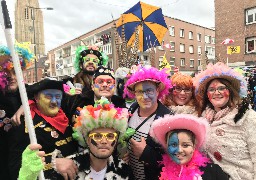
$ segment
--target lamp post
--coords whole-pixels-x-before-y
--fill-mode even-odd
[[[37,51],[36,48],[36,40],[35,25],[35,12],[33,12],[37,9],[41,9],[52,10],[54,9],[50,7],[44,8],[40,8],[29,6],[26,7],[29,8],[32,10],[31,13],[31,18],[33,22],[32,26],[33,28],[33,35],[34,51],[35,57],[36,57],[37,57],[36,52]],[[35,72],[34,73],[35,75],[35,81],[36,83],[38,79],[37,74],[37,63],[36,58],[35,59],[34,64],[35,68],[34,66],[35,70],[34,68]]]

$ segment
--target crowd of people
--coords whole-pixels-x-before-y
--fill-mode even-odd
[[[36,180],[40,171],[44,172],[45,178],[54,180],[83,179],[111,180],[115,179],[162,180],[256,180],[256,136],[254,132],[256,125],[256,113],[252,108],[248,96],[247,81],[243,75],[221,62],[214,64],[208,64],[207,68],[193,77],[179,72],[171,75],[154,67],[140,67],[135,71],[131,71],[127,68],[115,72],[107,66],[107,57],[97,46],[81,46],[77,48],[74,66],[77,71],[76,77],[59,81],[55,79],[47,78],[31,85],[26,85],[30,108],[38,144],[30,144],[27,125],[24,120],[24,113],[19,92],[19,88],[13,66],[12,58],[7,47],[0,47],[0,145],[0,178],[7,180]],[[27,68],[33,56],[27,49],[17,50],[23,70]],[[81,86],[72,86],[76,84]]]

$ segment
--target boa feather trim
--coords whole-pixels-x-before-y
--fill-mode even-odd
[[[135,96],[135,95],[132,89],[133,89],[134,85],[139,82],[145,81],[149,80],[147,81],[159,82],[160,84],[160,91],[158,97],[160,99],[169,93],[169,89],[172,88],[171,82],[168,78],[168,74],[165,73],[165,71],[161,71],[153,67],[147,68],[143,68],[133,74],[127,82],[126,82],[124,90],[124,98],[126,95],[130,98],[134,98]]]
[[[199,178],[204,173],[201,171],[200,171],[199,167],[205,167],[209,162],[210,164],[210,159],[208,158],[197,150],[195,150],[193,156],[191,160],[188,164],[182,166],[172,161],[168,154],[163,155],[163,161],[161,161],[161,164],[165,165],[164,166],[160,175],[160,180],[178,180],[176,179],[183,180],[192,180],[196,177],[198,177],[198,180]]]

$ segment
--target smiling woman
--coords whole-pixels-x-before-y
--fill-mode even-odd
[[[250,180],[256,178],[256,156],[254,152],[256,145],[256,140],[255,130],[256,122],[255,120],[256,112],[251,109],[247,100],[247,84],[243,75],[230,68],[226,65],[222,63],[218,63],[214,65],[209,64],[206,70],[195,76],[194,83],[196,88],[197,98],[200,99],[201,104],[199,110],[199,114],[206,118],[210,124],[210,136],[206,144],[206,150],[209,156],[214,162],[222,167],[224,171],[230,175],[231,179],[237,179]]]

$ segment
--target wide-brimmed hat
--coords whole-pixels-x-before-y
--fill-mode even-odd
[[[221,62],[219,62],[215,64],[208,64],[207,68],[203,71],[198,74],[193,78],[194,82],[194,85],[196,89],[196,95],[202,98],[204,95],[206,91],[207,85],[211,80],[216,79],[223,79],[227,80],[238,93],[239,93],[240,97],[246,97],[247,95],[247,84],[245,79],[243,75],[233,69],[232,69],[225,64]]]
[[[78,73],[81,69],[80,64],[81,61],[83,61],[83,57],[87,56],[88,54],[92,54],[96,55],[99,59],[100,60],[98,65],[101,65],[106,66],[108,62],[108,56],[102,51],[101,51],[99,47],[95,46],[86,46],[82,45],[84,46],[79,46],[76,50],[76,56],[74,62],[74,67]]]
[[[89,134],[93,129],[102,128],[112,128],[119,132],[119,141],[123,140],[128,126],[128,119],[129,115],[128,110],[127,108],[115,108],[114,105],[109,102],[106,98],[102,97],[94,106],[91,105],[85,106],[81,109],[79,109],[80,113],[76,120],[76,124],[75,124],[73,129],[75,133],[74,132],[73,136],[77,141],[78,139],[79,144],[85,147],[87,146],[86,143],[86,138],[87,140]]]
[[[27,92],[29,96],[32,96],[43,90],[49,89],[53,89],[62,90],[60,91],[64,92],[63,83],[62,81],[58,81],[53,79],[47,78],[45,79],[44,79],[38,82],[28,86],[27,88]]]
[[[150,131],[150,135],[155,141],[159,143],[163,146],[166,151],[167,147],[167,141],[166,137],[167,133],[173,130],[178,129],[185,129],[190,131],[194,133],[196,141],[196,147],[199,148],[202,146],[206,139],[208,133],[209,125],[207,120],[206,119],[197,117],[193,115],[187,114],[178,114],[176,115],[166,115],[162,118],[157,119],[157,120],[152,123]]]
[[[160,98],[167,94],[168,94],[169,90],[172,86],[171,87],[171,82],[168,78],[168,75],[163,71],[161,71],[153,67],[151,67],[145,68],[145,67],[132,74],[131,76],[127,82],[126,81],[124,92],[124,96],[127,95],[131,98],[134,98],[135,96],[134,88],[137,83],[145,81],[149,81],[154,82],[158,84],[159,92],[158,98]]]

